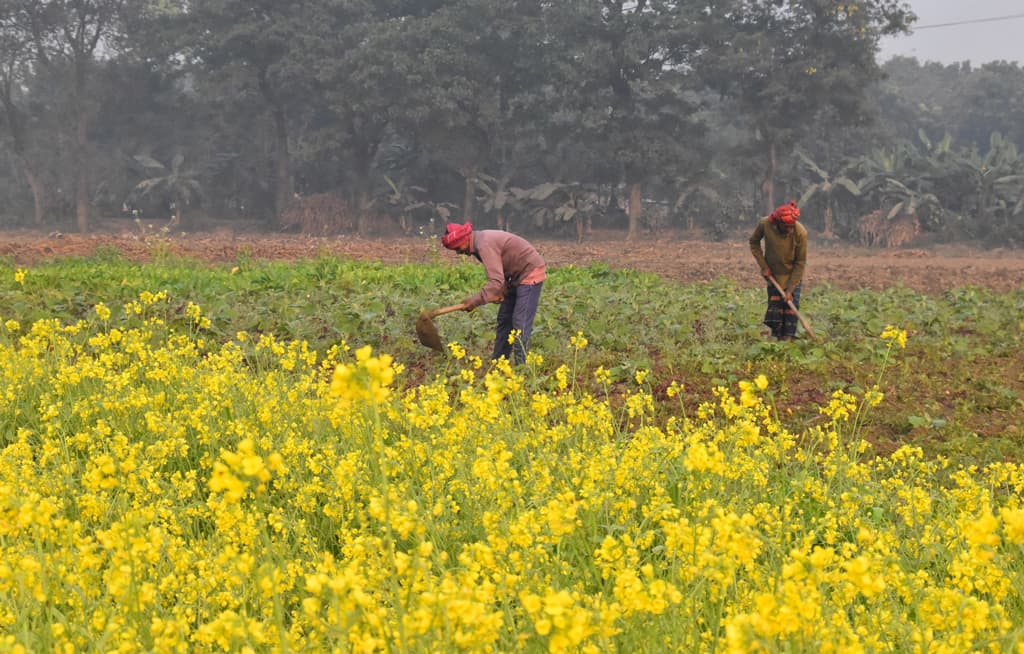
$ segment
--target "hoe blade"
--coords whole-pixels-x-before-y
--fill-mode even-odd
[[[442,342],[432,318],[431,313],[427,311],[423,311],[417,320],[415,328],[420,343],[430,348],[439,352],[444,352]]]

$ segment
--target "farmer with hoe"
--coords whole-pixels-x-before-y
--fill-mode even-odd
[[[472,255],[485,266],[487,281],[482,290],[466,299],[462,304],[463,310],[469,312],[486,303],[500,303],[497,316],[496,338],[492,358],[496,360],[503,356],[518,365],[525,362],[543,283],[546,278],[545,261],[533,246],[522,237],[500,230],[473,230],[471,222],[460,224],[448,223],[442,241],[444,247],[463,255]]]
[[[801,212],[793,201],[778,207],[767,217],[760,219],[749,241],[751,251],[760,268],[762,276],[768,281],[768,300],[766,313],[763,322],[771,329],[771,335],[781,341],[789,341],[795,337],[797,323],[801,285],[806,265],[807,243],[807,231],[798,221]]]

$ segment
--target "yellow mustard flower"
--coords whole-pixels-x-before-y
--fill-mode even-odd
[[[507,338],[507,343],[511,345],[515,343],[521,336],[521,330],[517,329],[511,329]]]
[[[587,347],[589,342],[582,331],[578,331],[576,335],[570,337],[570,343],[575,350],[581,350]]]
[[[461,360],[466,356],[466,352],[465,348],[456,342],[451,342],[447,344],[447,345],[453,357],[457,360]]]
[[[906,330],[898,328],[892,325],[887,325],[880,337],[884,340],[896,343],[902,348],[906,348],[907,334]]]

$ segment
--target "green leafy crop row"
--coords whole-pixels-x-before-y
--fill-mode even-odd
[[[971,287],[955,288],[938,297],[903,289],[844,291],[826,285],[806,288],[801,308],[821,339],[778,344],[762,335],[763,289],[725,280],[681,286],[652,275],[594,265],[551,269],[536,322],[532,351],[552,362],[572,357],[569,339],[581,331],[591,343],[578,362],[586,374],[602,366],[615,382],[627,380],[638,370],[648,370],[658,393],[676,381],[684,386],[684,405],[694,407],[710,398],[715,386],[765,373],[778,390],[776,408],[796,429],[821,420],[817,410],[835,390],[859,390],[870,384],[881,344],[877,336],[891,323],[909,331],[907,350],[881,383],[887,399],[864,428],[866,437],[884,452],[906,442],[971,463],[1021,459],[1024,452],[1024,356],[1022,350],[1024,288],[1007,294]],[[141,291],[167,292],[171,306],[167,320],[187,328],[186,306],[194,302],[211,321],[209,337],[226,342],[241,332],[305,341],[322,351],[342,340],[355,347],[368,343],[407,365],[407,384],[429,379],[445,364],[443,357],[417,343],[413,327],[420,310],[457,302],[483,285],[483,271],[478,265],[371,264],[326,257],[291,263],[246,261],[214,266],[189,260],[136,264],[108,251],[86,259],[65,259],[39,265],[16,275],[15,266],[0,266],[0,321],[15,320],[24,326],[44,317],[72,322],[86,315],[101,301],[109,306],[135,301]],[[496,309],[484,306],[472,313],[447,314],[435,320],[442,336],[483,357],[489,353]]]

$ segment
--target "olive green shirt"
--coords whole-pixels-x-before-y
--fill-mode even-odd
[[[807,242],[807,230],[798,222],[794,224],[794,229],[788,233],[784,233],[778,229],[768,216],[760,220],[749,240],[751,252],[762,270],[768,267],[779,284],[788,293],[793,291],[801,282],[806,268]],[[762,240],[765,244],[762,250]]]

